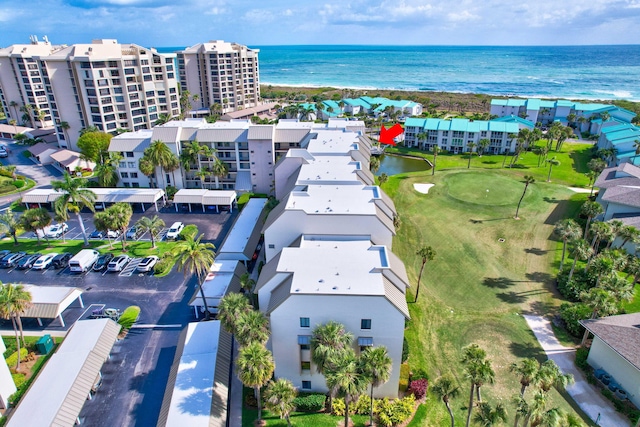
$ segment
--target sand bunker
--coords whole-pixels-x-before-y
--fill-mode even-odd
[[[426,184],[420,184],[414,183],[416,184],[413,184],[415,190],[423,194],[428,194],[430,188],[434,186],[435,184],[428,183]]]

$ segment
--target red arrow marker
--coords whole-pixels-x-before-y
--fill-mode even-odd
[[[384,144],[395,145],[394,138],[399,135],[402,134],[403,130],[402,126],[397,123],[389,129],[384,128],[384,124],[381,128],[380,133],[379,142]]]

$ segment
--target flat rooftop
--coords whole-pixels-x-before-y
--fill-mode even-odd
[[[322,182],[330,181],[343,184],[351,182],[359,183],[358,177],[355,172],[362,169],[361,163],[357,161],[352,160],[350,156],[315,156],[314,160],[301,166],[297,179],[298,183],[311,181]]]
[[[307,147],[306,147],[309,152],[315,155],[330,154],[346,154],[353,150],[358,149],[358,134],[353,132],[344,132],[341,130],[334,130],[318,129],[316,138],[310,140]]]
[[[378,186],[336,185],[314,185],[307,187],[307,191],[292,191],[286,202],[286,210],[302,210],[308,214],[335,214],[370,215],[376,215],[376,206],[373,199],[380,199],[380,190]]]

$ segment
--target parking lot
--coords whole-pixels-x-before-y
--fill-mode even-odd
[[[23,319],[24,329],[47,332],[62,331],[69,328],[76,320],[88,318],[93,310],[100,308],[114,308],[122,310],[131,305],[141,306],[140,317],[125,339],[118,341],[113,348],[111,359],[106,362],[103,368],[103,382],[98,392],[92,400],[86,402],[80,416],[85,425],[108,425],[147,426],[156,424],[176,346],[180,332],[189,321],[195,320],[192,309],[187,304],[196,290],[196,280],[174,270],[167,277],[159,278],[150,273],[139,273],[136,268],[142,258],[135,258],[120,272],[88,272],[74,275],[68,268],[37,270],[0,269],[0,280],[4,283],[21,283],[37,285],[78,287],[83,290],[84,309],[75,301],[62,315],[67,326],[63,328],[57,319],[43,319],[43,327],[39,326],[36,319]],[[219,213],[193,214],[160,213],[168,228],[175,220],[197,225],[200,233],[204,233],[204,240],[214,243],[218,247],[228,232],[237,213],[223,212]],[[68,222],[69,230],[66,234],[67,239],[82,239],[76,217],[72,216]],[[83,220],[89,234],[93,229],[92,214],[82,213]],[[3,321],[1,325],[3,330],[12,330],[10,322]],[[141,217],[142,213],[136,213],[132,219],[131,225]],[[151,240],[148,234],[139,236],[139,240]],[[156,212],[149,212],[147,216],[154,216]]]

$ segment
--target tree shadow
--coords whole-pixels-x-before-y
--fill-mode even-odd
[[[529,254],[538,255],[536,256],[541,256],[547,253],[549,251],[538,248],[527,248],[523,250]]]
[[[495,295],[501,300],[506,303],[513,304],[520,304],[526,301],[527,297],[526,295],[522,295],[518,293],[512,291],[510,292],[502,292]]]
[[[543,349],[538,345],[530,343],[521,343],[513,342],[509,344],[510,351],[513,355],[520,358],[530,358],[532,357],[538,360],[545,360],[546,356]]]
[[[497,164],[498,162],[494,160],[485,160],[481,162],[484,164]]]
[[[469,223],[470,222],[473,224],[482,224],[483,222],[483,220],[469,219]]]
[[[529,169],[529,167],[525,165],[519,164],[514,164],[509,167],[511,169]]]
[[[484,278],[482,284],[488,288],[499,289],[506,289],[516,284],[514,280],[505,277],[491,278],[486,277],[488,278]]]
[[[548,203],[558,203],[563,201],[561,199],[553,198],[551,198],[546,196],[542,198],[544,199],[543,200]]]
[[[539,301],[535,301],[530,305],[530,309],[523,311],[523,314],[539,315],[543,313],[549,313],[554,311],[555,309],[554,305],[550,303]]]
[[[526,275],[525,275],[527,279],[534,282],[538,282],[546,284],[551,284],[555,281],[555,277],[545,272],[536,272],[532,273],[526,273]]]

